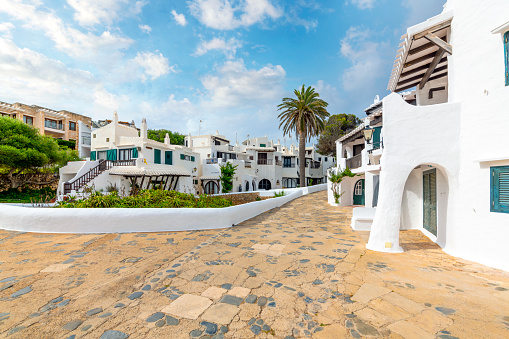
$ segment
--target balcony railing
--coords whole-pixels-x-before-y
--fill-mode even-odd
[[[381,141],[379,142],[374,142],[373,145],[372,149],[371,149],[367,152],[371,154],[372,152],[377,150],[383,148],[383,142]]]
[[[87,136],[83,136],[81,140],[81,144],[84,145],[89,145],[90,147],[91,143],[91,137]]]
[[[258,159],[258,160],[257,164],[260,165],[273,165],[273,160],[271,159]]]
[[[362,167],[362,154],[359,154],[350,158],[346,159],[346,167],[350,168],[348,169],[353,169]]]
[[[309,168],[314,169],[318,169],[322,166],[321,165],[320,163],[310,163],[309,166]]]
[[[283,168],[295,168],[295,163],[289,163],[291,164],[285,163],[283,164]]]
[[[44,125],[46,128],[50,128],[54,129],[63,130],[64,128],[62,123],[60,122],[57,123],[56,121],[46,120]]]

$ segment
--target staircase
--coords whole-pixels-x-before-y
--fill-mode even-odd
[[[113,161],[100,159],[98,165],[92,168],[81,176],[75,179],[70,182],[65,182],[63,186],[64,194],[68,194],[73,191],[77,191],[90,182],[95,178],[105,171],[115,166],[132,166],[136,165],[136,159],[127,160]]]

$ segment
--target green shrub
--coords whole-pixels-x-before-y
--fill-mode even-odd
[[[17,202],[21,203],[24,202],[28,203],[31,202],[31,199],[42,199],[49,200],[55,197],[56,193],[56,190],[54,190],[49,187],[44,187],[41,189],[33,189],[25,188],[21,189],[15,188],[11,188],[6,191],[0,192],[0,202]]]
[[[135,196],[121,197],[117,191],[114,191],[108,195],[104,195],[99,192],[95,192],[88,198],[75,201],[64,201],[60,202],[54,207],[67,208],[220,208],[232,206],[231,200],[226,199],[219,197],[215,197],[204,195],[197,197],[193,195],[174,191],[152,190],[142,190]]]
[[[283,190],[279,192],[275,192],[274,195],[275,198],[280,197],[282,197],[286,195],[287,194],[283,191],[285,190]]]

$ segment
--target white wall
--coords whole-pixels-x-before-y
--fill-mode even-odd
[[[224,208],[205,208],[201,209],[191,208],[114,208],[94,209],[76,208],[70,209],[60,208],[36,208],[22,207],[0,204],[0,228],[13,231],[48,233],[116,233],[178,231],[225,228],[233,226],[304,195],[326,189],[324,185],[317,185],[309,188],[293,189],[286,196]]]

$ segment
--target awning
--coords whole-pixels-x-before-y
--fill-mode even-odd
[[[171,176],[191,176],[191,173],[187,170],[179,166],[170,165],[154,164],[148,164],[140,167],[134,166],[115,166],[111,168],[109,173],[112,175],[135,176],[162,176],[166,175]]]
[[[438,79],[448,75],[448,65],[447,54],[452,55],[452,46],[447,43],[447,37],[453,17],[451,12],[445,12],[415,26],[408,28],[407,33],[401,39],[403,40],[398,51],[387,89],[393,92],[400,92],[418,86],[422,89],[428,81]]]

